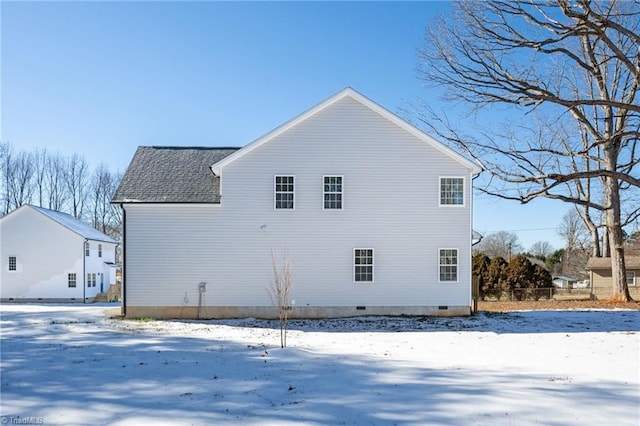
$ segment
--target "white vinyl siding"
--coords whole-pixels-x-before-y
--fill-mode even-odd
[[[374,282],[374,249],[354,249],[354,282]]]
[[[276,175],[274,178],[274,209],[295,209],[295,177],[288,175]]]
[[[280,253],[286,249],[292,258],[293,272],[292,298],[298,306],[471,306],[471,202],[456,208],[438,208],[440,192],[439,178],[443,176],[465,176],[465,195],[470,194],[471,175],[467,168],[348,97],[224,167],[221,181],[224,205],[125,204],[127,229],[125,278],[128,306],[185,306],[185,292],[190,306],[198,305],[197,283],[208,282],[207,304],[213,306],[273,306],[265,289],[272,273],[270,248]],[[354,284],[353,248],[375,248],[375,285]],[[276,175],[294,176],[295,215],[274,209],[274,179]],[[343,175],[343,209],[332,214],[323,209],[323,175]],[[458,286],[439,282],[438,250],[442,247],[458,247]]]
[[[339,210],[343,208],[343,176],[323,176],[323,209],[328,210]]]
[[[464,206],[465,204],[464,196],[465,190],[465,183],[463,177],[440,177],[440,200],[439,202],[440,206]]]

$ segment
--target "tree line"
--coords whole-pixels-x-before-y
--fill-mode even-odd
[[[478,285],[480,299],[491,298],[500,299],[504,296],[510,294],[517,300],[538,299],[544,294],[538,290],[553,288],[552,277],[545,267],[531,262],[524,254],[515,255],[508,263],[504,258],[497,256],[490,258],[483,253],[475,253],[472,259],[472,266],[473,276]],[[544,296],[550,293],[545,291]]]
[[[121,223],[122,219],[120,209],[110,203],[112,197],[122,177],[121,172],[113,172],[102,162],[93,171],[85,158],[77,153],[67,156],[41,148],[34,151],[18,150],[10,142],[0,142],[0,207],[2,216],[25,204],[29,204],[69,214],[76,218],[86,222],[107,235],[119,241],[121,236]]]

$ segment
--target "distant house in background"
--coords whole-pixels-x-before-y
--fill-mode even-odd
[[[106,235],[68,214],[29,205],[25,205],[0,218],[0,238],[1,274],[0,299],[4,301],[92,301],[99,292],[107,292],[110,286],[116,284],[116,273],[115,254],[117,242]]]
[[[608,299],[612,294],[612,285],[613,287],[612,275],[611,258],[599,258],[593,257],[588,260],[587,269],[590,273],[591,287],[591,294],[598,299]],[[626,274],[627,283],[629,288],[630,295],[637,301],[640,296],[640,256],[625,256]]]
[[[555,287],[563,289],[574,288],[574,286],[577,281],[576,279],[564,276],[556,276],[555,278],[554,276],[552,281]]]

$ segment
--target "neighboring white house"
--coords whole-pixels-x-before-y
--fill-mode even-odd
[[[0,247],[1,267],[0,298],[4,301],[10,300],[31,301],[35,300],[56,301],[90,301],[101,291],[106,292],[111,284],[115,284],[116,278],[115,253],[117,242],[99,231],[67,214],[31,205],[25,205],[0,218]]]
[[[273,317],[276,312],[268,292],[272,275],[271,249],[281,259],[285,250],[293,262],[292,317],[332,317],[362,315],[463,315],[471,312],[472,181],[481,168],[349,87],[241,149],[228,148],[139,147],[112,201],[122,206],[124,217],[123,311],[127,317]]]

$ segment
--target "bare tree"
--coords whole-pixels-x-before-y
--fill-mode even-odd
[[[44,149],[37,149],[33,155],[34,171],[33,179],[34,183],[35,195],[37,201],[37,205],[43,207],[45,206],[45,199],[47,198],[46,171],[48,160],[48,152]]]
[[[7,175],[7,200],[8,200],[6,213],[25,204],[30,204],[34,188],[33,183],[34,169],[35,171],[33,155],[25,151],[21,151],[16,154],[8,158],[5,172]]]
[[[440,136],[457,145],[481,163],[491,178],[481,190],[489,194],[526,203],[538,197],[546,197],[596,209],[603,213],[611,254],[614,282],[612,299],[630,300],[625,274],[622,227],[624,223],[621,191],[636,192],[640,188],[638,142],[640,135],[640,67],[637,60],[640,47],[640,1],[540,0],[456,1],[453,23],[444,18],[431,29],[428,42],[421,54],[421,76],[425,81],[444,85],[450,89],[449,98],[466,102],[477,109],[497,104],[514,106],[518,111],[529,113],[529,124],[521,128],[510,126],[510,130],[501,134],[460,135],[444,117],[430,125]],[[603,199],[597,199],[590,192],[579,193],[576,182],[600,187]],[[577,129],[575,136],[565,139],[558,137],[560,129]],[[633,215],[635,205],[627,214]]]
[[[557,233],[566,241],[566,250],[573,250],[578,249],[585,250],[589,247],[590,239],[588,231],[580,217],[577,209],[573,209],[564,214]]]
[[[79,219],[83,217],[86,198],[87,194],[89,178],[88,165],[84,157],[74,153],[67,161],[65,171],[64,178],[71,204],[71,209],[70,214]]]
[[[494,233],[490,233],[484,236],[480,243],[475,247],[477,252],[483,253],[491,258],[496,257],[501,257],[509,261],[514,256],[522,252],[523,248],[520,243],[517,235],[513,233],[505,231],[499,231]]]
[[[92,226],[104,233],[110,235],[113,233],[113,222],[112,224],[114,206],[110,203],[113,194],[119,182],[118,175],[110,172],[105,164],[100,164],[94,172],[91,182],[91,189],[89,194],[92,213]]]
[[[534,256],[545,258],[553,253],[554,249],[550,243],[546,241],[538,241],[533,244],[529,250],[530,254]]]
[[[10,211],[9,192],[9,183],[10,175],[9,171],[12,158],[12,145],[8,142],[0,142],[0,200],[2,203],[2,214],[4,215]]]
[[[272,271],[273,275],[269,294],[273,303],[277,310],[280,328],[281,347],[284,348],[287,344],[287,324],[289,312],[292,308],[290,296],[292,287],[292,261],[286,250],[280,262],[274,250],[271,250]]]
[[[68,193],[65,178],[65,166],[67,161],[58,153],[49,156],[46,166],[46,172],[45,177],[48,194],[48,199],[47,208],[58,211],[63,211],[68,198]]]

